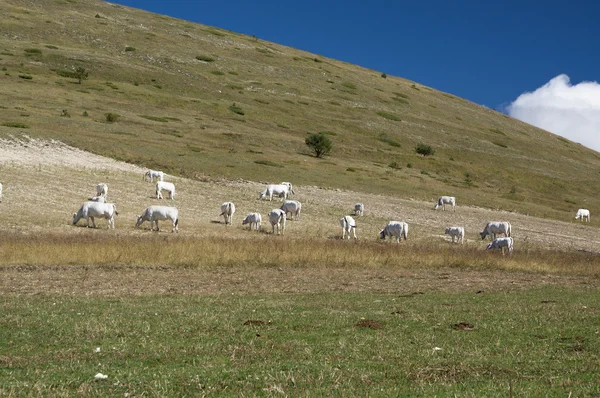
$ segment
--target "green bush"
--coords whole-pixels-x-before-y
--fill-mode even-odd
[[[136,51],[136,48],[131,46],[126,46],[125,49],[126,52]]]
[[[215,61],[215,59],[209,56],[203,55],[199,55],[195,57],[198,60],[210,63]]]
[[[58,47],[53,45],[46,45],[45,47],[49,49],[58,49]]]
[[[415,147],[415,152],[423,156],[432,156],[435,154],[435,150],[429,145],[419,142]]]
[[[316,157],[320,158],[328,154],[331,150],[333,146],[331,141],[326,135],[322,134],[312,134],[305,139],[305,144],[314,152]]]
[[[356,85],[350,82],[343,82],[342,85],[343,86],[347,88],[354,89],[358,88],[356,86]]]
[[[18,77],[23,79],[30,80],[33,78],[31,75],[27,75],[22,74],[18,75]]]
[[[24,49],[24,52],[27,54],[41,54],[42,52],[42,50],[41,49],[33,48],[27,48],[29,49]]]
[[[117,114],[111,113],[106,113],[105,116],[107,122],[112,123],[118,121],[118,119],[121,117]]]
[[[382,73],[381,76],[381,77],[385,79],[386,77],[387,79],[387,74],[386,73]]]

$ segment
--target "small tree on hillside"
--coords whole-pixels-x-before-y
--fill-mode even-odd
[[[314,152],[316,157],[320,158],[328,154],[331,150],[333,145],[330,139],[326,135],[322,134],[312,134],[305,139],[305,144]]]
[[[78,84],[82,84],[82,80],[87,80],[88,76],[89,75],[87,70],[85,68],[81,67],[77,67],[74,73],[74,77],[78,79]]]

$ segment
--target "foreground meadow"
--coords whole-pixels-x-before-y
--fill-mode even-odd
[[[5,188],[0,217],[0,396],[312,396],[316,395],[369,396],[411,395],[418,396],[598,396],[600,260],[596,227],[568,221],[545,220],[514,213],[460,206],[455,213],[432,210],[433,203],[309,187],[296,187],[304,211],[299,221],[289,221],[285,236],[273,236],[266,225],[259,234],[242,229],[240,220],[248,211],[266,212],[279,204],[256,200],[263,183],[244,181],[195,181],[171,177],[179,190],[175,201],[161,201],[180,208],[182,232],[172,235],[165,224],[161,233],[134,228],[135,216],[148,205],[159,203],[153,196],[153,185],[141,180],[142,169],[51,143],[31,142],[26,145],[2,146],[0,167]],[[119,208],[115,231],[106,231],[104,219],[97,230],[71,225],[71,215],[99,182],[109,183],[109,197]],[[509,219],[513,224],[516,251],[511,257],[485,251],[477,233],[488,219]],[[357,200],[366,203],[366,216],[359,218],[359,241],[341,241],[338,220]],[[406,219],[411,225],[409,240],[400,245],[376,240],[377,230],[389,219]],[[443,234],[443,226],[457,223],[467,227],[467,243],[452,246]],[[238,208],[233,226],[225,226],[218,215],[220,203],[232,199]],[[106,379],[94,380],[96,373],[107,375]]]

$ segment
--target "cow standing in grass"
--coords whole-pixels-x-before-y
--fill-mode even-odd
[[[455,207],[456,201],[455,197],[447,196],[440,196],[437,201],[435,206],[433,208],[437,210],[441,205],[443,211],[445,211],[445,207],[447,203],[448,204],[452,206],[452,210],[455,211]]]
[[[96,228],[95,222],[95,218],[105,218],[108,220],[107,229],[111,228],[114,229],[114,216],[118,214],[115,204],[110,203],[94,202],[88,201],[83,203],[79,210],[73,214],[73,225],[77,224],[78,221],[83,218],[87,221],[87,227],[90,228],[90,220],[91,218],[93,228]]]
[[[235,212],[235,206],[233,202],[226,202],[221,205],[221,212],[220,216],[224,216],[225,224],[231,224],[233,215]]]
[[[503,237],[505,238],[500,238],[494,239],[494,241],[487,246],[486,250],[501,249],[502,253],[503,256],[504,254],[504,249],[507,248],[508,250],[508,255],[512,254],[513,250],[513,238],[509,237]]]
[[[445,234],[448,235],[452,238],[452,243],[454,243],[456,237],[456,243],[460,243],[463,244],[464,242],[464,238],[465,232],[463,227],[449,227],[445,229]]]
[[[269,221],[272,226],[272,233],[275,234],[275,228],[277,225],[277,234],[279,235],[281,230],[281,235],[284,235],[286,220],[286,214],[284,210],[278,209],[273,209],[269,214]]]
[[[242,221],[242,225],[244,225],[249,224],[250,230],[255,229],[253,230],[259,231],[261,226],[262,218],[260,213],[251,213],[246,216],[246,218]]]
[[[401,239],[407,240],[408,230],[408,225],[406,222],[396,221],[390,221],[381,231],[380,229],[379,235],[380,239],[384,239],[389,236],[392,240],[394,236],[398,244],[400,243]]]
[[[158,220],[172,220],[172,232],[178,232],[178,209],[174,207],[162,206],[149,206],[137,219],[136,224],[136,228],[140,227],[141,224],[145,221],[149,221],[151,225],[151,230],[154,231],[154,222],[156,225],[156,231],[159,232],[159,227]]]
[[[590,211],[587,209],[579,209],[576,215],[575,219],[581,219],[581,221],[584,221],[586,219],[587,222],[590,222]]]
[[[357,239],[356,232],[356,223],[354,219],[350,216],[345,216],[340,219],[340,224],[342,228],[342,240],[343,238],[344,240],[347,233],[347,238],[349,241],[350,237],[350,234],[353,233],[354,239]]]
[[[489,235],[492,240],[495,240],[497,234],[503,234],[507,237],[511,237],[511,224],[508,222],[488,222],[483,230],[480,234],[482,240]]]

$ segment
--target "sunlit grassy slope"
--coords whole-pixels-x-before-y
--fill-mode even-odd
[[[82,149],[192,178],[240,178],[257,181],[291,181],[300,185],[313,185],[429,200],[443,193],[457,196],[459,203],[515,210],[543,217],[570,218],[580,206],[600,214],[600,204],[595,198],[600,189],[600,154],[584,147],[455,96],[395,76],[382,77],[382,73],[247,36],[100,1],[85,0],[0,1],[0,137],[26,135],[58,139]],[[303,142],[308,133],[327,133],[335,145],[331,155],[322,160],[311,156]],[[80,85],[64,74],[80,66],[89,71],[89,78]],[[413,150],[420,141],[435,148],[435,156],[421,157]],[[118,114],[118,120],[109,124],[104,114]]]

